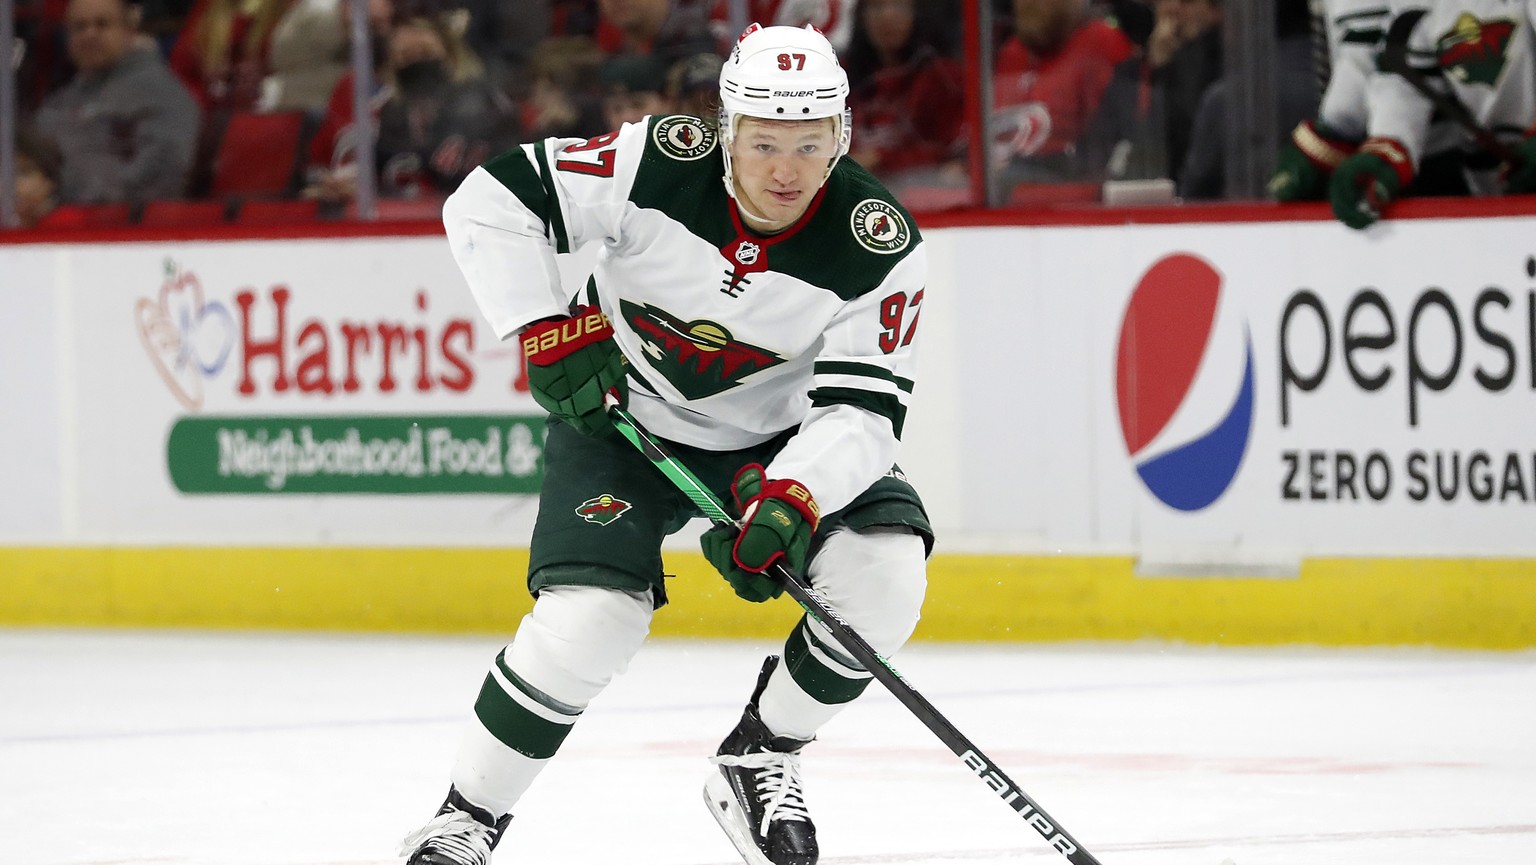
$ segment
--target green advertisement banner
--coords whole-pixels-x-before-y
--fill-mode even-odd
[[[537,494],[542,480],[544,417],[499,415],[397,416],[368,415],[347,417],[300,416],[292,417],[183,417],[174,424],[167,440],[167,465],[172,482],[180,492],[192,494]]]

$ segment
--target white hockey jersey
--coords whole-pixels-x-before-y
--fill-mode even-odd
[[[1390,14],[1385,0],[1329,0],[1325,3],[1327,42],[1330,68],[1328,82],[1321,99],[1318,120],[1347,139],[1358,140],[1365,138],[1367,126],[1366,84],[1375,67],[1380,45]]]
[[[760,236],[746,228],[723,183],[723,160],[715,130],[695,117],[656,117],[586,141],[551,139],[514,148],[476,169],[447,201],[443,213],[451,249],[485,318],[504,340],[539,318],[566,314],[576,288],[579,303],[597,303],[613,323],[616,340],[630,362],[631,413],[652,432],[667,439],[711,450],[743,449],[798,425],[798,431],[766,470],[770,477],[794,478],[809,488],[826,514],[842,508],[893,466],[913,380],[913,362],[926,273],[924,244],[911,217],[872,176],[848,159],[841,160],[803,218],[778,235]],[[584,288],[561,286],[554,255],[601,243],[592,277]]]
[[[1393,0],[1393,18],[1411,9],[1428,8],[1408,37],[1409,63],[1427,72],[1431,80],[1441,80],[1450,93],[1465,105],[1478,123],[1502,138],[1516,139],[1536,122],[1536,39],[1533,35],[1533,23],[1536,19],[1536,0],[1432,0]],[[1402,141],[1417,168],[1425,154],[1433,104],[1400,76],[1379,71],[1370,77],[1368,98],[1370,104],[1369,135]],[[1463,132],[1463,142],[1471,138]]]
[[[1321,99],[1318,118],[1328,128],[1348,140],[1359,141],[1367,137],[1369,112],[1367,98],[1368,82],[1377,68],[1384,38],[1393,14],[1385,0],[1326,0],[1326,31],[1330,65],[1328,82]],[[1459,149],[1466,143],[1466,132],[1454,123],[1442,118],[1433,121],[1427,133],[1424,157]],[[1413,6],[1427,8],[1428,0],[1415,0]],[[1444,82],[1435,77],[1434,86],[1444,90]],[[1410,6],[1401,2],[1396,9],[1399,13]]]

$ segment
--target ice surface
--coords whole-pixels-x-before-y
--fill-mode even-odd
[[[1421,650],[1223,649],[1163,645],[999,646],[916,644],[895,660],[910,681],[1106,865],[1215,865],[1228,856],[1239,865],[1446,865],[1475,862],[1536,863],[1536,653],[1468,653]],[[439,804],[462,723],[502,639],[114,631],[0,630],[0,864],[34,865],[382,865]],[[494,862],[557,865],[734,865],[738,860],[699,799],[706,758],[734,724],[770,642],[655,641],[597,701],[522,803]],[[1065,862],[876,683],[805,751],[806,795],[818,823],[823,865],[980,865]]]

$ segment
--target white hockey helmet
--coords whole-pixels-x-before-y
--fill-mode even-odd
[[[848,152],[851,136],[851,113],[847,105],[850,83],[829,40],[813,26],[763,26],[753,23],[743,33],[723,65],[720,76],[720,134],[725,161],[725,185],[734,197],[730,150],[741,116],[778,120],[808,120],[836,117],[836,150],[828,165],[827,177],[838,159]]]

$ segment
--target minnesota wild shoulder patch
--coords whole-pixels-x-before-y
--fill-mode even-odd
[[[911,230],[902,214],[888,202],[873,198],[860,201],[852,210],[850,221],[852,231],[859,244],[873,252],[881,254],[892,254],[905,249],[911,240]]]
[[[672,158],[683,161],[693,161],[704,157],[714,150],[717,142],[717,136],[714,129],[697,118],[681,115],[664,117],[656,122],[653,131],[653,140],[658,148]]]

